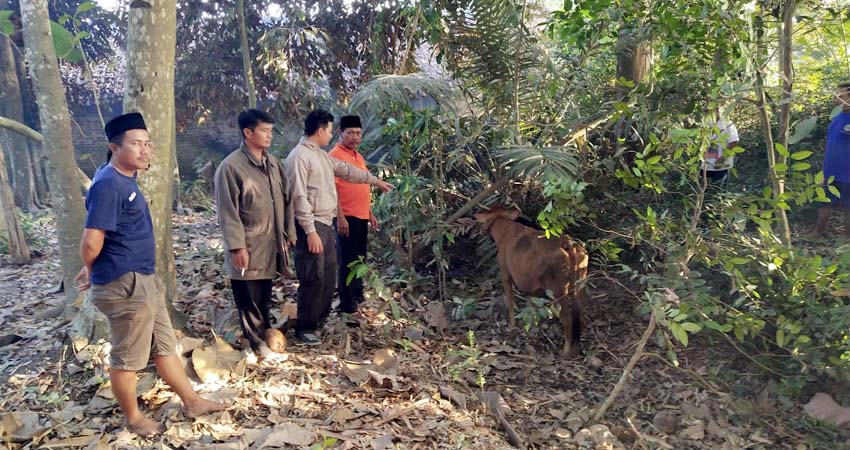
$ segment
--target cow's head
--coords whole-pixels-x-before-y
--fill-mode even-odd
[[[511,221],[515,221],[519,216],[521,214],[519,210],[513,209],[508,210],[501,206],[494,206],[488,211],[480,212],[474,215],[474,218],[483,226],[485,230],[488,230],[495,220],[499,219],[503,219]]]

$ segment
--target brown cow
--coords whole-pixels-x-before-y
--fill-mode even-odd
[[[515,326],[515,312],[514,286],[522,292],[544,298],[549,290],[561,305],[560,318],[564,335],[563,355],[574,356],[580,354],[581,322],[581,305],[588,266],[588,256],[583,246],[566,236],[546,238],[544,233],[515,222],[520,213],[495,207],[492,211],[475,214],[476,218],[495,241],[498,251],[497,259],[505,295],[509,327]]]

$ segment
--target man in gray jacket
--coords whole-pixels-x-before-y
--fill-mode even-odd
[[[225,247],[225,267],[230,280],[244,335],[254,351],[267,358],[274,354],[264,341],[265,331],[270,328],[269,311],[273,279],[279,274],[289,277],[288,262],[288,246],[296,242],[292,205],[288,200],[286,177],[279,161],[267,151],[271,144],[274,120],[264,111],[252,109],[239,114],[238,122],[243,138],[243,144],[223,160],[216,172],[214,183],[217,210]]]
[[[300,283],[297,294],[298,322],[295,338],[306,345],[320,345],[319,341],[314,332],[329,314],[336,285],[337,269],[336,237],[332,225],[337,214],[338,202],[334,176],[353,183],[365,183],[376,186],[385,193],[393,187],[369,173],[345,162],[330,157],[324,149],[332,140],[333,116],[325,110],[314,110],[305,117],[305,135],[287,156],[284,169],[289,183],[289,190],[296,220],[295,226],[297,239],[294,252],[296,271]]]

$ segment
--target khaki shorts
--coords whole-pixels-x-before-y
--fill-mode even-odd
[[[120,370],[137,371],[145,368],[151,356],[163,356],[175,354],[177,341],[169,318],[165,300],[166,295],[163,283],[156,274],[149,275],[133,272],[129,272],[105,285],[91,285],[91,301],[107,318],[110,330],[112,348],[110,359],[111,367]]]

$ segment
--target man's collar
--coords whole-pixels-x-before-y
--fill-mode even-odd
[[[266,150],[263,150],[263,161],[258,161],[251,152],[248,148],[243,141],[240,145],[240,149],[248,158],[251,163],[259,167],[263,167],[265,165],[266,157]]]
[[[309,148],[316,150],[322,150],[322,148],[317,144],[311,140],[306,136],[302,136],[300,139],[299,143],[308,147]]]
[[[341,142],[338,142],[337,145],[342,149],[351,153],[355,155],[359,153],[357,149],[354,149],[345,145]]]

